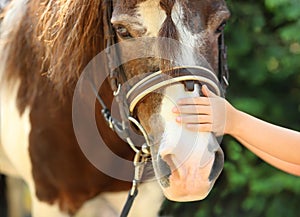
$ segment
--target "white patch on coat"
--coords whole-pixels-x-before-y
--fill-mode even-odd
[[[26,108],[25,112],[21,116],[18,110],[16,102],[20,83],[18,80],[12,81],[8,84],[5,78],[5,64],[8,58],[9,46],[6,46],[6,41],[10,40],[15,33],[16,29],[25,13],[26,9],[27,0],[15,0],[10,5],[1,24],[0,34],[0,57],[1,61],[0,68],[0,112],[1,116],[0,131],[0,171],[10,175],[21,176],[24,178],[30,179],[31,175],[30,174],[31,168],[28,150],[28,140],[30,129],[30,123],[29,118],[30,108]]]
[[[2,169],[5,171],[9,173],[18,174],[27,181],[32,180],[31,171],[31,163],[28,150],[29,144],[29,135],[31,128],[29,116],[31,108],[27,107],[24,112],[21,116],[17,106],[17,96],[20,84],[20,81],[14,81],[14,84],[8,85],[2,85],[0,90],[1,100],[1,145],[2,147],[1,152],[2,150],[7,157],[0,160],[8,160],[10,161],[2,164],[3,165],[7,164],[13,167],[14,171],[6,171],[6,167]]]
[[[144,2],[143,2],[138,5],[137,12],[138,16],[141,21],[140,21],[147,30],[146,35],[146,36],[151,37],[157,37],[160,30],[164,21],[166,18],[166,12],[159,6],[160,0],[148,0]]]

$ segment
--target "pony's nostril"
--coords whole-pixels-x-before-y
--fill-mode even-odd
[[[224,162],[224,155],[222,150],[220,148],[219,150],[215,152],[215,159],[212,167],[211,170],[209,177],[209,180],[212,181],[216,180],[216,179],[220,174],[223,168]]]

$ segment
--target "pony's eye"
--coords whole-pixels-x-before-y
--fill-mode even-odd
[[[121,25],[116,25],[118,26],[114,26],[115,29],[117,33],[120,37],[124,39],[128,39],[132,38],[132,36],[127,29],[127,28]]]
[[[216,30],[217,35],[218,34],[223,32],[226,26],[227,22],[226,20],[222,22]]]

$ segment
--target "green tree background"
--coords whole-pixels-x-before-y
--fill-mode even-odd
[[[233,105],[239,109],[269,122],[294,129],[300,131],[300,0],[264,0],[260,1],[252,0],[235,1],[229,0],[227,2],[232,14],[226,30],[226,41],[228,48],[228,59],[231,76],[230,81],[231,85],[228,90],[227,98]],[[176,203],[167,201],[164,206],[164,215],[178,217],[282,217],[294,217],[299,216],[300,196],[300,178],[285,173],[265,163],[232,138],[225,135],[222,146],[225,153],[225,165],[222,173],[211,193],[205,200],[189,203]]]

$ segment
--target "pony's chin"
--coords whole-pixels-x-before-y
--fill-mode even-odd
[[[205,167],[196,169],[197,170],[185,172],[186,176],[179,175],[180,172],[176,170],[172,172],[172,173],[168,178],[168,187],[163,188],[163,192],[166,198],[173,201],[184,202],[201,200],[205,199],[211,190],[213,186],[215,181],[209,179],[210,174],[215,158],[213,157],[207,164]]]
[[[213,184],[211,183],[206,183],[201,186],[202,187],[197,189],[197,188],[193,190],[181,189],[177,187],[173,186],[172,181],[170,181],[170,184],[171,186],[163,190],[163,192],[166,198],[172,201],[183,202],[188,202],[202,200],[206,198],[212,188]]]

